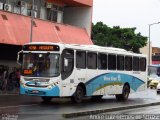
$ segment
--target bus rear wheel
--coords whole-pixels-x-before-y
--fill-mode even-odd
[[[41,97],[44,103],[49,103],[52,99],[52,97],[49,97],[43,96]]]
[[[80,86],[78,86],[75,93],[74,94],[71,98],[72,102],[77,103],[81,103],[83,99],[84,95],[84,91],[82,87]]]
[[[130,87],[128,85],[124,85],[123,89],[122,94],[120,94],[116,95],[116,99],[119,101],[124,101],[128,100],[129,95],[130,91]]]

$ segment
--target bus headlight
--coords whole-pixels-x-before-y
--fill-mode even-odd
[[[27,87],[24,83],[23,86],[24,87],[26,88]]]
[[[20,82],[21,86],[26,87],[27,87],[23,82],[21,79]]]
[[[20,80],[20,84],[23,84],[22,80]]]
[[[52,84],[47,87],[49,89],[51,89],[53,86],[53,84]]]
[[[27,87],[24,83],[21,83],[21,84],[24,88]]]

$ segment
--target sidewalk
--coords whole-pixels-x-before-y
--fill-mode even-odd
[[[0,90],[0,96],[7,95],[19,95],[19,90],[9,91],[4,91]]]

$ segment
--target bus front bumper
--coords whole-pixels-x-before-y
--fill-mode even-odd
[[[34,87],[25,87],[22,85],[20,85],[20,94],[30,95],[35,96],[53,96],[57,97],[60,96],[60,91],[58,86],[55,86],[49,89],[50,88],[46,88]]]

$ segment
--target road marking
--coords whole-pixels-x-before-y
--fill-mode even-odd
[[[22,105],[14,106],[10,106],[0,107],[0,109],[15,108],[16,107],[26,107],[38,105],[40,104],[30,104],[28,105]]]

